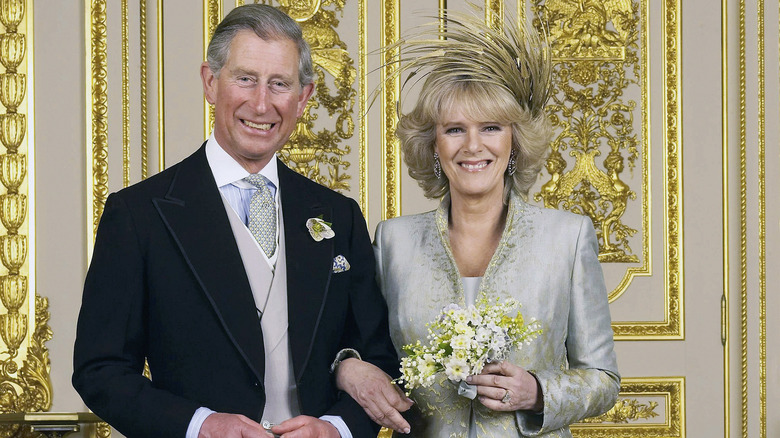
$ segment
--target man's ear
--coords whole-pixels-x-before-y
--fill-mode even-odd
[[[314,84],[312,83],[304,86],[302,89],[298,99],[297,112],[297,117],[301,117],[304,110],[308,101],[312,95],[314,90]]]
[[[201,65],[201,71],[200,71],[203,87],[205,97],[208,102],[213,105],[216,101],[216,84],[217,78],[212,71],[209,66],[208,62],[203,62]]]

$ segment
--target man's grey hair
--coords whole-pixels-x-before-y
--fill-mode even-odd
[[[313,83],[315,78],[309,45],[303,38],[301,29],[295,21],[286,14],[271,6],[260,4],[247,4],[235,8],[223,19],[217,27],[208,46],[207,59],[210,69],[217,78],[228,57],[231,43],[237,33],[242,30],[250,30],[263,40],[288,39],[297,45],[299,57],[299,83],[303,86]]]

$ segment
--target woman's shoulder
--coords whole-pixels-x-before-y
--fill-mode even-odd
[[[435,210],[427,212],[401,216],[385,220],[379,223],[378,227],[380,227],[384,230],[400,230],[412,228],[417,228],[425,225],[432,224],[435,219]]]
[[[435,223],[435,211],[429,212],[402,216],[385,220],[379,223],[376,229],[374,241],[376,245],[384,245],[400,247],[411,244],[433,234],[436,228]]]

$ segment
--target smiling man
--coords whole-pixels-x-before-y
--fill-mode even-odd
[[[86,278],[74,352],[74,386],[92,410],[128,437],[264,437],[273,434],[300,437],[375,437],[378,427],[350,397],[336,390],[332,373],[341,360],[358,355],[394,375],[398,364],[388,333],[386,307],[376,285],[374,259],[364,220],[356,203],[291,171],[274,156],[288,140],[313,91],[314,73],[309,49],[295,21],[268,5],[247,5],[233,9],[217,28],[200,71],[206,98],[215,108],[214,133],[194,154],[160,174],[109,196],[99,227],[92,262]],[[149,364],[152,380],[141,376],[145,360]],[[306,226],[319,217],[318,233]]]

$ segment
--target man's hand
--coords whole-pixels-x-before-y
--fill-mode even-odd
[[[409,409],[414,402],[406,396],[387,374],[373,364],[355,359],[350,358],[341,362],[336,372],[336,383],[338,388],[348,393],[355,401],[361,405],[372,420],[380,425],[394,430],[400,433],[410,433],[409,423],[399,414]]]
[[[340,438],[340,435],[335,426],[328,422],[320,419],[303,415],[301,415],[285,421],[273,427],[271,432],[284,438]]]
[[[261,425],[242,415],[221,413],[213,413],[206,418],[201,427],[198,438],[267,438],[274,436],[264,430]]]

